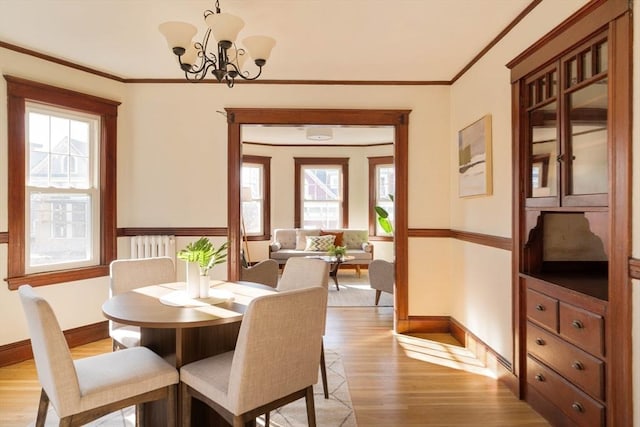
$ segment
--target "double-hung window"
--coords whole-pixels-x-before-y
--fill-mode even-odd
[[[370,234],[374,236],[391,236],[392,234],[384,231],[380,225],[374,208],[378,206],[387,211],[389,221],[393,226],[395,215],[395,205],[392,199],[395,189],[395,168],[392,156],[385,156],[381,157],[369,157],[369,190]]]
[[[295,202],[296,215],[295,219],[296,227],[303,228],[315,228],[334,229],[346,227],[348,223],[348,158],[295,158],[296,169]]]
[[[27,226],[25,232],[25,273],[31,273],[87,266],[99,264],[100,256],[99,246],[100,238],[100,195],[97,187],[98,179],[97,147],[99,139],[100,117],[94,114],[84,114],[36,103],[26,102],[26,148],[25,222]]]
[[[258,240],[269,239],[270,227],[270,158],[261,156],[245,155],[243,159],[241,171],[241,211],[243,226],[243,231],[249,240]]]
[[[7,281],[11,290],[26,283],[36,286],[79,280],[108,275],[108,265],[116,256],[116,166],[117,102],[5,75],[7,82],[8,106],[8,164],[10,172],[8,180],[9,195],[8,205],[9,232]]]

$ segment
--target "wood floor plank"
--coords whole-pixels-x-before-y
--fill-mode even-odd
[[[330,307],[328,313],[325,347],[337,350],[341,355],[358,424],[363,427],[428,426],[548,426],[549,424],[523,401],[519,401],[506,387],[487,375],[475,360],[449,336],[423,335],[418,337],[396,336],[392,333],[393,311],[392,307]],[[31,360],[0,368],[0,427],[25,427],[35,419],[40,389],[33,361]],[[111,351],[111,340],[103,340],[72,349],[73,358],[79,358]]]

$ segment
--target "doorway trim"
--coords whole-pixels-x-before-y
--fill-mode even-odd
[[[228,127],[228,230],[229,234],[228,267],[228,278],[232,281],[239,280],[241,263],[240,256],[242,237],[240,228],[240,175],[242,156],[241,125],[246,124],[295,125],[332,125],[395,126],[394,154],[396,178],[395,199],[395,220],[394,245],[396,273],[394,312],[394,331],[403,332],[408,328],[408,128],[410,110],[319,109],[230,108],[226,108]]]

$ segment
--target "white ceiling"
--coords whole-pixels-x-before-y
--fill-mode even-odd
[[[245,25],[237,40],[255,34],[271,35],[277,42],[262,78],[277,80],[372,80],[395,81],[449,81],[513,20],[532,0],[220,0],[222,11],[235,14],[244,19]],[[161,22],[173,20],[190,22],[199,28],[198,39],[204,35],[203,10],[213,8],[214,1],[192,0],[0,0],[0,40],[127,79],[152,78],[179,78],[183,76],[157,27]]]
[[[239,43],[246,36],[260,34],[273,36],[277,42],[261,78],[273,80],[450,81],[520,13],[530,4],[530,0],[219,0],[222,11],[237,15],[246,22],[238,38]],[[183,75],[158,28],[159,23],[173,20],[189,22],[200,28],[195,40],[201,40],[205,31],[203,11],[214,7],[214,1],[192,0],[0,0],[0,41],[12,44],[126,79],[181,79]],[[242,140],[276,144],[375,144],[393,141],[393,129],[359,128],[334,128],[332,141],[313,142],[304,138],[304,128],[245,127]]]

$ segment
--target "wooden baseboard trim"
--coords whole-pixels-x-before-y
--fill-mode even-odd
[[[640,280],[640,259],[633,258],[629,258],[629,274],[632,279],[636,279]]]
[[[409,316],[409,318],[402,323],[403,333],[449,333],[465,347],[471,351],[475,356],[479,360],[496,375],[496,378],[507,386],[514,395],[519,396],[519,385],[516,377],[513,372],[512,364],[505,358],[473,334],[460,323],[450,316]]]
[[[65,337],[70,348],[86,344],[109,337],[108,325],[108,321],[104,321],[64,331]],[[21,341],[0,346],[0,367],[6,366],[27,360],[32,359],[33,356],[30,339]]]

